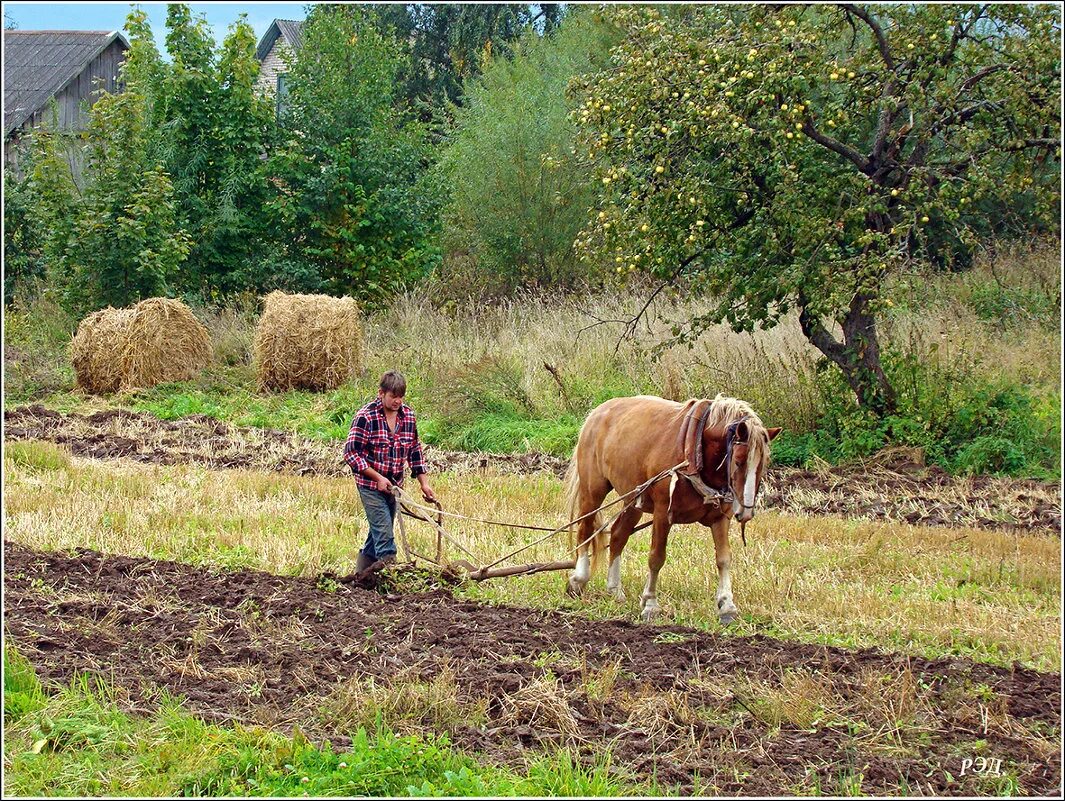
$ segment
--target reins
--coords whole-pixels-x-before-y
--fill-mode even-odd
[[[503,562],[616,505],[625,503],[619,511],[600,525],[587,537],[570,550],[577,553],[634,506],[645,492],[660,481],[670,478],[668,515],[671,521],[673,500],[679,478],[685,478],[702,498],[704,503],[736,503],[731,487],[732,452],[736,443],[736,432],[740,424],[750,418],[748,414],[726,426],[726,453],[718,468],[726,467],[727,482],[724,491],[708,485],[701,478],[702,458],[702,434],[711,409],[708,401],[694,402],[682,422],[678,443],[682,451],[683,461],[660,472],[631,490],[606,503],[555,528],[508,522],[444,511],[438,501],[432,501],[434,508],[417,502],[397,484],[391,489],[399,504],[399,523],[401,544],[408,556],[413,555],[443,567],[443,540],[447,540],[476,562],[480,561],[472,551],[447,532],[443,525],[443,517],[507,528],[548,532],[542,536],[517,548],[479,568],[463,560],[454,563],[467,569],[472,579],[481,580],[497,576],[525,574],[549,570],[569,569],[575,566],[575,560],[497,568]],[[430,559],[411,550],[407,543],[404,515],[426,522],[437,531],[436,558]],[[633,533],[653,524],[653,520],[635,527]],[[746,545],[744,526],[741,522],[741,535]],[[740,500],[740,506],[752,509]]]

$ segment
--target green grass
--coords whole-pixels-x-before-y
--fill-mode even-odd
[[[336,752],[327,744],[313,744],[297,729],[291,737],[254,727],[211,725],[188,713],[177,699],[159,693],[157,710],[144,717],[122,711],[117,692],[99,679],[81,675],[49,697],[45,695],[28,662],[5,644],[5,795],[22,796],[481,796],[609,796],[662,793],[661,789],[621,778],[605,753],[591,766],[581,764],[569,750],[547,751],[529,759],[524,771],[497,766],[455,749],[443,735],[399,736],[383,725],[353,730],[351,748]]]

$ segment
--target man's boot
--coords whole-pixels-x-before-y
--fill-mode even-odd
[[[374,560],[368,557],[363,550],[359,550],[358,556],[355,570],[356,574],[361,573],[371,566],[374,562]]]

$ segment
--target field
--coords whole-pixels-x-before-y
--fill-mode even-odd
[[[688,351],[667,351],[657,360],[641,344],[663,337],[672,320],[699,314],[698,300],[655,306],[638,341],[617,340],[617,324],[588,327],[588,319],[626,320],[636,309],[634,299],[610,294],[596,304],[529,296],[479,309],[440,306],[415,293],[367,320],[370,360],[359,382],[331,393],[258,394],[249,357],[254,309],[199,310],[211,329],[216,361],[199,379],[102,399],[75,393],[66,349],[73,322],[44,300],[5,314],[5,793],[29,795],[311,795],[1054,794],[1061,784],[1061,546],[1059,341],[1052,322],[1022,303],[1057,265],[1046,248],[986,271],[898,289],[884,330],[900,361],[910,429],[947,431],[1001,397],[1005,416],[987,424],[1031,432],[1015,470],[978,470],[933,440],[830,453],[820,445],[853,429],[792,320],[750,337],[712,328]],[[380,371],[398,364],[407,372],[435,487],[450,512],[548,526],[564,522],[561,478],[584,412],[606,397],[647,391],[680,399],[728,390],[751,401],[769,424],[785,424],[745,546],[733,537],[733,585],[741,616],[726,630],[716,621],[713,539],[697,526],[675,529],[659,586],[666,616],[655,626],[639,622],[636,599],[646,574],[647,534],[634,536],[621,567],[626,603],[606,594],[601,573],[579,601],[565,596],[562,572],[478,583],[406,565],[365,586],[351,576],[366,525],[338,443]],[[466,522],[448,527],[485,563],[529,540],[528,533]],[[524,552],[517,561],[551,561],[565,554],[563,536]],[[411,522],[411,549],[432,553],[433,533]]]
[[[1054,485],[1007,479],[955,479],[904,463],[822,473],[777,468],[745,548],[736,544],[734,574],[741,620],[723,632],[713,613],[713,550],[708,535],[688,526],[674,534],[661,586],[668,613],[663,626],[638,624],[635,603],[617,603],[596,583],[586,600],[564,598],[562,573],[474,584],[420,569],[402,568],[371,589],[354,585],[350,575],[362,529],[354,490],[331,447],[290,433],[238,429],[204,417],[167,422],[123,410],[83,415],[22,408],[5,413],[5,603],[8,640],[54,695],[10,724],[8,792],[131,792],[153,778],[169,791],[256,793],[289,786],[327,793],[384,792],[499,793],[996,793],[1049,794],[1060,782],[1060,506]],[[560,459],[478,456],[433,450],[428,455],[449,508],[476,516],[552,523],[560,516]],[[403,745],[440,751],[442,763],[361,785],[340,767]],[[474,523],[460,532],[478,555],[501,554],[523,537]],[[155,766],[128,743],[138,725],[177,752],[171,765]],[[641,585],[648,541],[637,537],[627,554],[622,577],[631,599]],[[175,742],[175,721],[220,729],[209,750]],[[231,767],[244,748],[278,775]],[[963,759],[1003,760],[997,774],[963,771]],[[414,550],[432,549],[427,527],[411,525]],[[562,542],[539,545],[528,558],[556,558]],[[82,673],[104,678],[103,688],[77,683]],[[832,510],[835,496],[851,498],[851,507]],[[291,739],[265,749],[267,736]],[[833,492],[843,481],[858,491]]]

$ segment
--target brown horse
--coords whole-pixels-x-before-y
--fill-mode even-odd
[[[747,403],[720,394],[711,401],[690,400],[684,404],[653,396],[615,398],[600,405],[586,417],[567,473],[566,486],[571,520],[600,507],[611,488],[623,496],[658,475],[686,461],[679,473],[651,485],[639,495],[636,504],[624,509],[609,527],[584,544],[602,524],[601,515],[586,517],[577,524],[577,564],[567,583],[570,594],[580,595],[590,578],[596,557],[609,545],[608,590],[619,600],[625,599],[620,580],[620,557],[631,534],[645,511],[653,517],[647,581],[641,597],[641,617],[649,622],[660,610],[655,594],[658,575],[664,563],[668,535],[671,525],[697,522],[712,528],[718,572],[717,607],[722,624],[729,624],[738,613],[731,594],[729,537],[730,513],[743,525],[753,517],[755,501],[769,457],[771,441],[782,429],[767,429]]]

